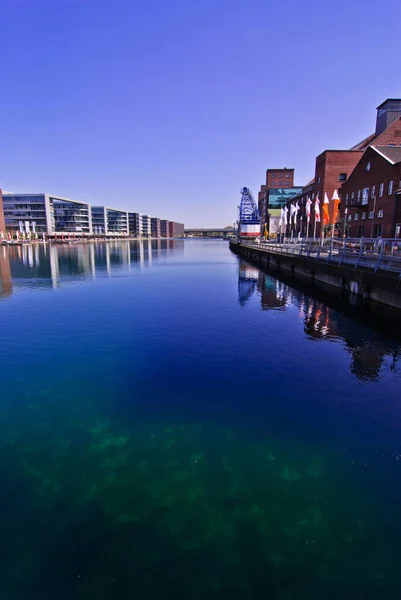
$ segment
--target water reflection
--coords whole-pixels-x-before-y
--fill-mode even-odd
[[[139,272],[152,266],[153,262],[158,260],[173,249],[175,257],[184,251],[184,240],[158,240],[126,241],[118,241],[85,243],[35,244],[30,245],[0,246],[0,298],[5,298],[11,295],[14,290],[19,287],[50,288],[58,287],[62,282],[113,275],[123,268],[135,269]]]
[[[259,294],[262,311],[273,310],[284,311],[294,307],[298,312],[298,316],[303,322],[303,330],[306,338],[315,342],[342,342],[350,358],[349,368],[352,375],[362,382],[378,381],[381,377],[386,363],[391,371],[395,372],[399,369],[400,349],[399,345],[386,337],[379,331],[365,327],[354,318],[345,315],[301,290],[288,285],[240,259],[238,275],[238,299],[241,306],[245,305],[255,293]]]

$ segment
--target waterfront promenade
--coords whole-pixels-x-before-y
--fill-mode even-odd
[[[383,239],[353,238],[337,239],[329,238],[324,240],[316,239],[285,240],[283,243],[269,242],[260,243],[248,241],[231,241],[230,246],[235,253],[256,261],[273,270],[285,270],[313,282],[320,282],[359,296],[365,300],[377,301],[401,311],[401,245],[399,239]]]

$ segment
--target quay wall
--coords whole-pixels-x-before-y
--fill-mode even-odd
[[[258,264],[262,268],[278,273],[281,271],[290,273],[295,277],[303,278],[311,282],[319,282],[341,290],[351,295],[363,298],[367,303],[371,301],[381,303],[394,309],[401,311],[401,279],[397,273],[374,272],[365,268],[327,263],[322,260],[300,256],[294,256],[274,253],[234,242],[230,242],[230,250],[248,260]]]

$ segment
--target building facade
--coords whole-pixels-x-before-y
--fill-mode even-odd
[[[347,234],[351,237],[400,237],[401,229],[401,208],[398,204],[396,192],[400,186],[401,170],[401,147],[387,146],[370,146],[364,153],[347,182],[343,184],[341,192],[341,206],[340,210],[341,218],[347,223]]]
[[[6,236],[6,227],[5,222],[3,205],[2,196],[2,191],[0,188],[0,239],[4,239]]]
[[[92,206],[91,209],[93,231],[94,235],[117,236],[128,236],[129,231],[128,222],[128,213],[125,211],[104,206]]]
[[[141,215],[141,221],[142,237],[146,238],[150,238],[151,236],[151,217],[148,215]]]
[[[160,238],[161,236],[161,226],[160,219],[155,217],[151,217],[151,237],[154,238]]]
[[[168,238],[169,236],[169,221],[164,219],[161,219],[160,222],[160,234],[162,238]]]
[[[13,233],[20,232],[51,235],[70,233],[81,235],[91,235],[92,229],[91,213],[89,204],[46,194],[12,194],[6,193],[3,197],[4,218],[7,231]]]
[[[171,221],[169,223],[169,237],[184,237],[184,224]]]
[[[129,228],[129,235],[133,237],[140,238],[142,237],[141,223],[142,223],[141,217],[140,213],[129,212],[128,214]]]

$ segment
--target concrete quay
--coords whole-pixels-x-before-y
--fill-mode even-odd
[[[323,247],[317,242],[312,249],[300,243],[291,245],[291,252],[286,244],[266,244],[260,245],[250,242],[240,242],[232,240],[229,248],[235,253],[265,269],[273,273],[289,273],[295,278],[306,280],[310,283],[321,283],[346,293],[363,299],[365,304],[374,303],[380,303],[395,310],[397,319],[401,319],[401,258],[395,258],[392,253],[388,256],[384,252],[386,245],[382,244],[380,249],[373,249],[369,252],[360,248],[342,249],[330,247]]]

